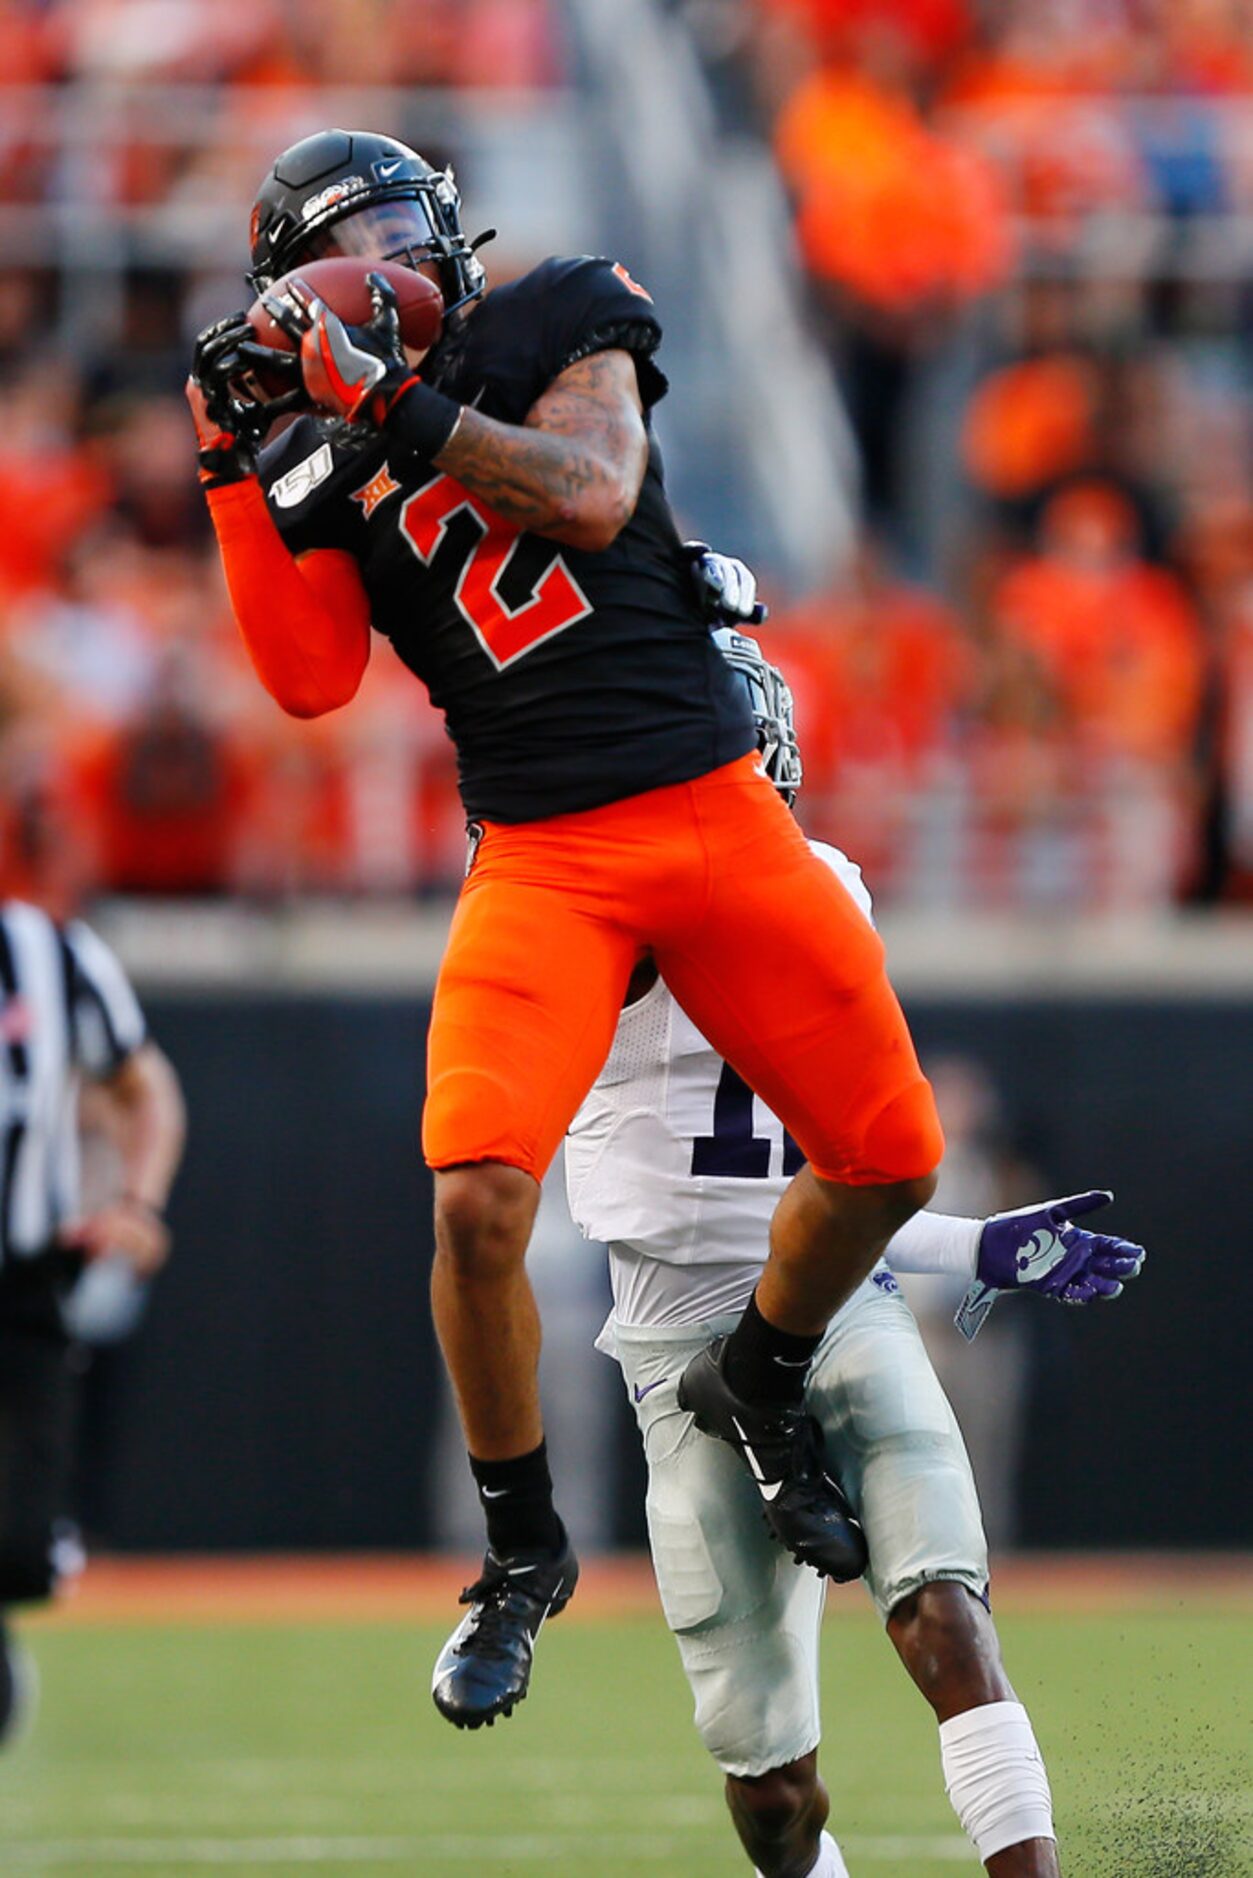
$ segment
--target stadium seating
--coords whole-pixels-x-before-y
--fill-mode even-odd
[[[803,809],[811,830],[857,849],[887,902],[1100,908],[1249,895],[1253,872],[1253,492],[1248,361],[1235,316],[1230,258],[1252,211],[1253,61],[1234,8],[1094,7],[1085,33],[1021,0],[988,13],[956,0],[755,0],[736,57],[795,204],[798,245],[863,453],[868,527],[863,552],[812,593],[773,588],[775,649],[794,676],[810,776]],[[102,890],[155,894],[438,893],[456,883],[461,845],[450,746],[418,690],[378,658],[357,710],[313,727],[286,723],[258,693],[234,637],[190,464],[180,387],[190,332],[240,291],[221,270],[240,239],[234,217],[274,145],[377,86],[442,149],[474,142],[476,99],[544,100],[574,83],[546,0],[387,0],[364,35],[351,0],[167,8],[161,35],[134,0],[68,0],[54,8],[0,3],[0,230],[10,262],[0,283],[0,767],[4,804],[3,885],[66,907]],[[1123,511],[1129,534],[1100,578],[1057,536],[1071,484]],[[1154,862],[1127,862],[1130,829],[1153,830]],[[494,273],[530,263],[524,237]]]

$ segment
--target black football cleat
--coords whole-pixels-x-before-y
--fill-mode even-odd
[[[558,1555],[523,1552],[501,1556],[488,1548],[480,1580],[462,1591],[459,1602],[472,1607],[439,1654],[433,1674],[432,1695],[437,1708],[454,1726],[471,1729],[492,1724],[498,1715],[508,1717],[527,1694],[536,1640],[547,1618],[561,1613],[574,1591],[580,1570],[567,1536]]]
[[[726,1339],[719,1337],[687,1364],[678,1386],[678,1405],[692,1414],[698,1428],[729,1443],[745,1462],[761,1493],[767,1526],[798,1563],[808,1565],[837,1583],[860,1578],[869,1560],[863,1530],[837,1482],[827,1473],[821,1430],[815,1418],[804,1407],[749,1403],[732,1393],[723,1373]]]

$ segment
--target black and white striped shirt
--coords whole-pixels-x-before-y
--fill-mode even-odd
[[[112,952],[85,924],[75,921],[61,928],[35,906],[10,901],[0,909],[0,1259],[31,1257],[49,1249],[60,1226],[77,1211],[79,1182],[78,1099],[80,1076],[107,1080],[145,1040],[145,1022],[133,990]]]

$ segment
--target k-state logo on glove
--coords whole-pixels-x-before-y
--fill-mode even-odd
[[[1016,1260],[1017,1270],[1023,1274],[1028,1282],[1043,1277],[1050,1271],[1066,1256],[1067,1248],[1053,1231],[1036,1230],[1027,1246],[1019,1251]]]

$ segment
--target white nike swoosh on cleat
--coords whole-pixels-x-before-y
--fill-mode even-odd
[[[482,1497],[488,1499],[503,1497],[509,1492],[509,1489],[494,1489],[482,1488],[481,1493]]]
[[[781,1489],[782,1481],[768,1481],[762,1472],[755,1456],[747,1440],[746,1434],[738,1420],[733,1416],[732,1423],[742,1443],[744,1456],[764,1498],[768,1501],[773,1501]]]
[[[533,1572],[537,1566],[533,1563],[518,1567],[510,1568],[506,1568],[507,1575],[511,1576],[524,1575]]]

